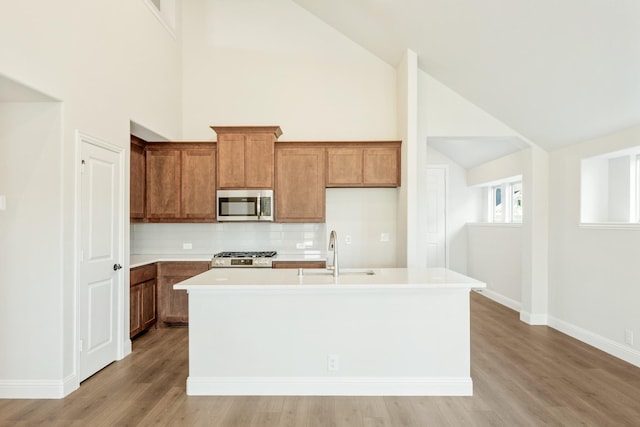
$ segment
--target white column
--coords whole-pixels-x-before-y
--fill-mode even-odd
[[[536,146],[532,147],[526,150],[524,157],[523,184],[523,218],[522,251],[522,301],[520,315],[521,320],[532,325],[547,325],[548,311],[548,262],[549,198],[549,157],[547,152]]]

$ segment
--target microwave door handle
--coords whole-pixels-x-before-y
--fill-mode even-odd
[[[257,216],[259,221],[261,217],[262,216],[261,201],[261,197],[259,196],[257,196]]]

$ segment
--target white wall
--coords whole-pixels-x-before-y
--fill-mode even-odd
[[[520,136],[519,134],[489,114],[461,96],[425,72],[420,70],[419,74],[420,88],[420,102],[421,110],[426,112],[428,120],[421,123],[422,128],[421,132],[426,136],[450,136],[457,137],[466,136],[470,137],[485,136]]]
[[[443,154],[427,146],[427,157],[429,165],[447,165],[447,179],[446,208],[447,212],[446,227],[449,268],[463,274],[469,274],[467,255],[468,256],[466,223],[480,221],[482,214],[481,210],[483,193],[481,189],[469,187],[466,181],[466,170]]]
[[[483,294],[517,311],[521,309],[522,243],[522,227],[518,225],[501,225],[476,223],[467,225],[466,229],[468,238],[468,275],[486,283],[488,288],[482,290]]]
[[[215,140],[215,133],[208,127],[212,125],[280,125],[283,131],[282,140],[394,139],[398,137],[396,126],[396,70],[290,0],[259,1],[211,0],[183,0],[183,135],[184,139]]]
[[[339,242],[339,259],[341,268],[388,267],[396,267],[398,263],[396,259],[397,245],[402,244],[405,238],[398,238],[396,227],[396,202],[399,190],[394,188],[350,189],[333,188],[327,189],[326,232],[336,230]],[[388,241],[382,241],[381,236],[384,232],[388,237]],[[346,242],[348,235],[351,243]]]
[[[640,299],[638,249],[640,245],[640,233],[637,228],[596,228],[580,227],[580,162],[584,158],[637,145],[640,140],[640,127],[635,127],[607,136],[591,140],[550,153],[550,185],[549,282],[549,324],[582,340],[640,366],[640,311],[637,306]],[[624,344],[625,329],[633,332],[635,337],[633,345]]]
[[[467,184],[471,186],[486,185],[490,183],[504,180],[518,175],[522,175],[524,169],[525,151],[519,151],[514,153],[469,169],[467,172]]]
[[[142,1],[124,2],[89,2],[78,0],[67,0],[59,2],[39,2],[36,6],[26,2],[13,2],[4,6],[0,19],[0,77],[14,80],[61,101],[63,110],[60,129],[42,128],[41,141],[28,142],[47,152],[46,168],[32,176],[48,190],[38,199],[31,199],[29,180],[20,184],[28,196],[23,205],[7,204],[9,209],[27,209],[38,214],[31,225],[12,217],[9,227],[15,235],[28,236],[36,230],[44,231],[40,240],[55,235],[51,243],[34,244],[30,256],[21,256],[11,264],[11,278],[19,272],[23,275],[22,286],[31,289],[30,304],[21,306],[23,318],[33,316],[34,321],[22,323],[20,336],[7,331],[15,328],[15,324],[4,322],[0,325],[0,344],[11,363],[3,366],[3,372],[11,372],[16,381],[2,383],[7,378],[0,375],[0,392],[6,397],[18,392],[59,397],[78,386],[76,374],[75,284],[76,218],[75,182],[76,162],[76,130],[123,147],[129,147],[129,123],[133,120],[160,134],[175,138],[180,135],[180,46]],[[3,281],[3,305],[21,300],[23,291],[13,283]],[[4,174],[12,182],[23,177],[26,164],[10,162]],[[39,337],[47,344],[52,338],[58,346],[33,348]],[[33,270],[34,262],[42,272],[52,273],[45,282]],[[128,251],[123,256],[122,265],[128,265]],[[52,314],[43,320],[37,313]],[[26,146],[18,157],[30,152]],[[128,286],[128,277],[124,275],[123,286]],[[20,124],[10,124],[8,129],[16,129]],[[123,239],[129,240],[128,225]],[[3,140],[2,153],[7,149]],[[39,249],[47,247],[46,254]]]
[[[62,266],[60,262],[50,262],[52,254],[57,261],[63,244],[60,229],[62,209],[60,165],[62,161],[60,138],[62,111],[59,103],[26,102],[22,103],[0,103],[0,195],[6,196],[6,210],[0,210],[0,348],[0,398],[3,380],[35,380],[60,377],[61,369],[60,359],[52,356],[62,354],[63,330],[54,326],[61,323],[62,307],[60,303]]]
[[[280,125],[283,131],[280,140],[373,140],[398,139],[396,120],[396,70],[320,20],[290,0],[262,1],[196,0],[183,2],[183,140],[216,140],[216,135],[208,126],[215,125]],[[355,266],[367,261],[396,266],[396,253],[389,254],[389,248],[396,248],[397,230],[389,230],[388,224],[396,221],[397,199],[389,197],[385,190],[365,189],[327,190],[327,233],[333,227],[339,230],[343,266]],[[354,201],[376,200],[382,194],[386,204],[376,228],[381,223],[393,240],[384,246],[362,229],[362,222],[366,217],[362,209],[348,210],[343,206],[353,206]],[[229,244],[235,239],[233,229],[228,227],[216,239],[216,247]],[[296,252],[273,239],[269,244],[280,251]],[[342,238],[344,233],[351,233],[353,244],[347,248]],[[192,225],[206,234],[208,225]],[[323,253],[326,237],[322,236]]]
[[[468,225],[466,229],[468,241],[468,272],[470,276],[483,280],[487,283],[486,295],[495,300],[515,310],[521,310],[523,274],[523,257],[527,250],[523,248],[522,225],[518,224],[488,224],[479,223]],[[479,186],[501,181],[517,175],[523,175],[526,169],[524,163],[528,157],[528,150],[514,153],[467,170],[466,175],[466,183],[482,192],[481,198],[487,194]],[[523,191],[523,206],[531,202],[527,193]],[[480,212],[479,217],[486,221],[486,212]],[[486,209],[486,201],[481,200],[479,205]]]
[[[429,137],[471,137],[488,136],[493,137],[516,136],[520,138],[519,134],[486,112],[470,102],[425,72],[418,71],[419,103],[418,140],[427,143]],[[447,212],[447,244],[449,248],[449,267],[462,273],[468,272],[467,265],[467,234],[465,226],[466,222],[476,222],[483,218],[482,206],[483,202],[481,189],[468,187],[478,183],[492,173],[499,177],[504,177],[504,170],[497,169],[495,164],[486,165],[480,173],[482,178],[474,179],[459,165],[436,150],[428,147],[426,164],[437,165],[448,165]],[[476,172],[470,172],[471,176]]]

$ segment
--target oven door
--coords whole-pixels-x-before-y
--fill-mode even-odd
[[[218,221],[273,221],[272,207],[273,203],[273,190],[267,190],[253,191],[249,190],[217,190],[217,217]]]

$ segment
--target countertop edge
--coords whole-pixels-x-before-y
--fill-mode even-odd
[[[195,254],[191,255],[187,254],[134,254],[130,256],[130,269],[158,262],[177,262],[181,261],[188,262],[210,262],[214,254]],[[273,259],[273,261],[295,262],[316,261],[326,261],[326,255],[315,254],[311,255],[297,254],[278,254]]]

